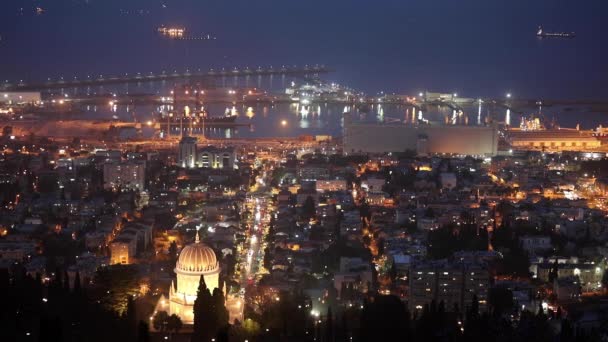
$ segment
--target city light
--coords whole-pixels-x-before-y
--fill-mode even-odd
[[[506,341],[534,335],[550,340],[574,336],[586,324],[598,340],[604,337],[602,302],[608,300],[605,247],[608,243],[608,119],[602,85],[607,83],[600,32],[575,34],[532,27],[506,30],[500,25],[481,25],[471,17],[493,22],[518,15],[522,8],[489,3],[454,10],[433,2],[420,11],[407,2],[379,0],[372,3],[377,12],[343,5],[339,16],[322,6],[311,16],[294,15],[292,6],[247,7],[237,2],[169,2],[117,8],[101,2],[86,1],[47,11],[30,4],[9,9],[8,33],[2,35],[5,81],[0,86],[0,258],[4,267],[6,309],[11,315],[7,332],[50,341],[59,323],[62,336],[90,340],[111,335],[114,340],[213,341],[225,335],[241,341],[288,339],[315,341],[373,339],[386,342],[405,334],[456,341],[494,331]],[[553,16],[572,20],[543,20],[557,28],[602,27],[602,15],[583,16],[581,3],[550,7]],[[356,40],[375,41],[360,57],[342,46]],[[33,27],[59,37],[66,27],[72,28],[69,37],[50,42],[30,33]],[[472,50],[460,42],[475,41],[486,63],[467,62]],[[375,12],[399,14],[403,28]],[[183,26],[201,12],[215,18]],[[437,14],[447,11],[458,21],[437,20]],[[571,57],[577,54],[591,57],[576,65]],[[314,59],[332,61],[332,66],[314,65]],[[251,12],[253,20],[237,18],[240,12]],[[470,35],[483,27],[484,40]],[[411,312],[408,320],[390,315]],[[363,23],[364,30],[350,29],[353,23]],[[82,315],[70,317],[71,306]],[[413,12],[417,22],[406,23]],[[251,29],[261,20],[265,27]]]

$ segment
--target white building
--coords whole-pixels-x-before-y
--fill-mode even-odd
[[[133,259],[136,253],[137,239],[133,238],[124,237],[115,239],[110,245],[110,252],[111,258],[110,262],[112,265],[117,264],[127,265],[133,263]]]
[[[493,156],[497,155],[498,139],[498,132],[495,127],[477,126],[427,125],[384,124],[352,122],[351,114],[345,114],[344,121],[343,144],[344,154],[359,153],[377,153],[400,152],[408,150],[417,151],[420,155],[431,154],[441,154],[487,156]]]
[[[193,168],[196,166],[197,154],[197,137],[192,137],[186,136],[181,139],[179,144],[178,163],[181,167],[188,168]]]
[[[219,280],[220,268],[214,252],[211,248],[202,243],[197,232],[195,242],[185,247],[181,252],[174,270],[177,276],[177,286],[171,285],[169,296],[169,314],[177,314],[185,325],[192,325],[194,321],[193,305],[197,297],[197,292],[201,276],[203,276],[207,287],[211,293],[214,289],[219,287]]]
[[[231,170],[237,168],[237,156],[235,150],[232,148],[220,148],[212,146],[207,146],[200,149],[198,153],[198,163],[200,167],[207,168],[220,169]]]
[[[319,192],[325,192],[346,191],[347,189],[347,183],[345,180],[341,179],[337,179],[333,180],[317,180],[315,184],[316,186],[316,190]]]

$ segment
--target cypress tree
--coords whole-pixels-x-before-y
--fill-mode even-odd
[[[150,337],[148,324],[147,323],[143,321],[139,321],[138,325],[137,334],[137,342],[150,342]]]
[[[63,283],[64,293],[67,294],[70,292],[70,281],[69,276],[67,271],[64,271],[63,279]]]
[[[127,299],[127,306],[125,314],[125,319],[127,327],[127,335],[134,338],[137,327],[136,310],[135,302],[133,296],[129,295]]]
[[[196,299],[193,306],[194,320],[192,339],[193,342],[203,341],[207,341],[214,337],[216,329],[213,325],[212,308],[212,297],[202,275],[201,275]]]
[[[219,288],[213,289],[213,306],[215,313],[215,318],[218,330],[219,329],[223,328],[228,325],[229,317],[228,311],[225,306],[225,301],[223,292]]]
[[[75,276],[73,287],[73,293],[79,295],[81,292],[81,281],[79,271],[76,271]]]
[[[327,342],[332,342],[334,341],[333,322],[333,316],[331,308],[331,306],[328,307],[326,322],[325,331],[325,336],[324,341]]]
[[[340,293],[340,297],[341,301],[344,301],[346,298],[346,290],[347,292],[346,282],[342,282],[341,285]]]

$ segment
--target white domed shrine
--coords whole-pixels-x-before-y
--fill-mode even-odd
[[[210,291],[219,287],[219,278],[220,268],[215,253],[212,249],[201,242],[197,230],[195,242],[184,247],[180,254],[174,270],[177,276],[176,285],[171,284],[169,295],[169,314],[175,314],[179,316],[184,324],[193,324],[193,306],[197,296],[197,292],[201,275],[203,276],[206,284]]]

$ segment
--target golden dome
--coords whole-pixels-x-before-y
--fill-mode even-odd
[[[219,268],[219,265],[215,253],[211,248],[200,242],[200,240],[197,231],[195,242],[184,247],[179,256],[176,266],[176,270],[187,272],[199,272],[203,273],[215,271]]]

